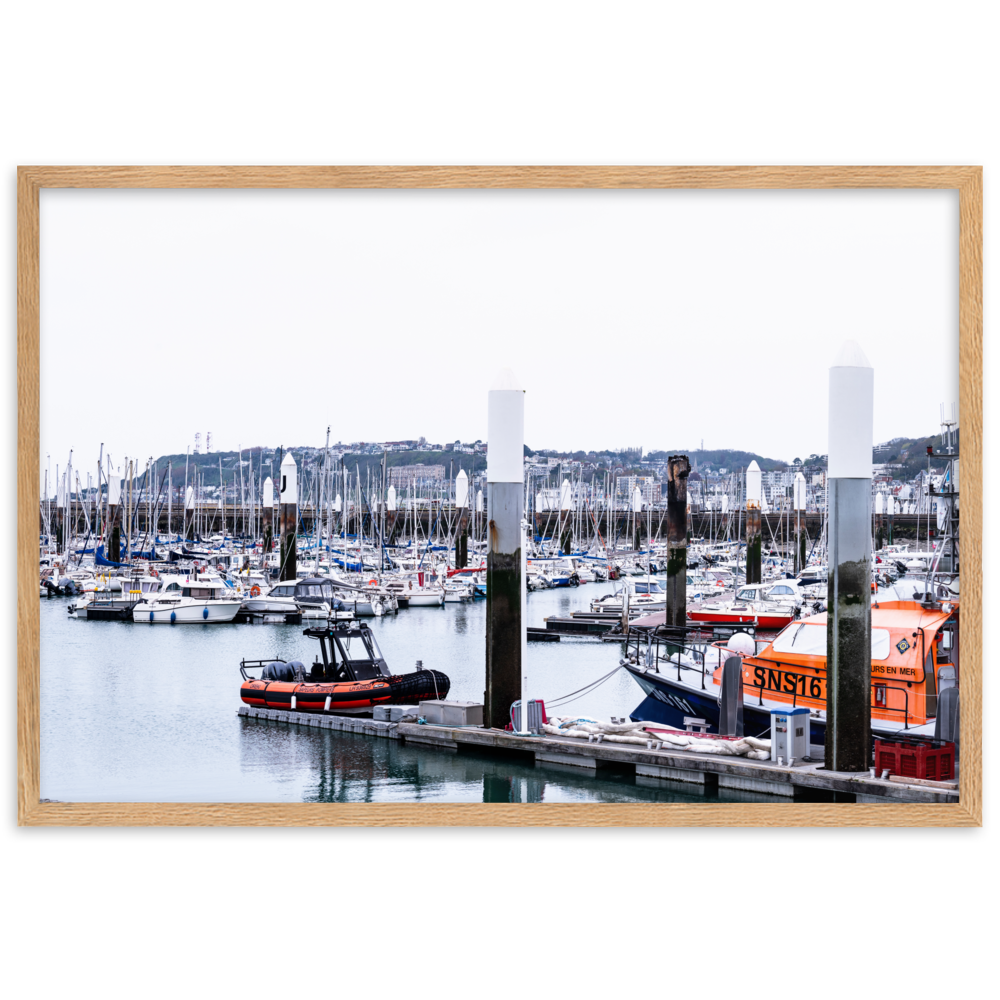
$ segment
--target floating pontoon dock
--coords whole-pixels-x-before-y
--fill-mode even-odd
[[[811,746],[811,760],[791,765],[667,749],[647,749],[636,745],[587,742],[580,739],[548,735],[521,736],[492,729],[381,721],[366,717],[269,709],[240,705],[237,715],[249,719],[399,740],[445,752],[455,752],[462,749],[533,756],[540,766],[565,766],[596,771],[601,769],[632,770],[641,784],[661,783],[664,788],[681,786],[684,791],[695,794],[725,789],[727,795],[738,797],[742,794],[750,801],[798,801],[958,803],[957,782],[914,785],[856,774],[826,772],[822,765],[823,747]]]

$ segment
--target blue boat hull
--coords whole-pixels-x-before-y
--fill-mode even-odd
[[[651,692],[631,713],[630,720],[653,722],[684,730],[684,717],[702,718],[708,723],[710,731],[718,732],[719,716],[719,707],[716,688],[704,691],[694,691],[689,687],[674,683],[664,675],[652,675],[643,673],[642,681],[651,688]],[[770,738],[770,709],[766,709],[744,700],[744,735]],[[826,720],[810,719],[810,744],[825,745]]]

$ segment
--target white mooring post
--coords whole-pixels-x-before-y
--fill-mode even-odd
[[[857,342],[847,340],[829,372],[828,490],[829,500],[828,533],[827,711],[826,768],[833,771],[866,772],[870,767],[871,607],[871,495],[874,389],[874,372]]]
[[[510,369],[503,369],[495,379],[488,394],[487,484],[488,491],[486,637],[486,686],[484,696],[484,725],[502,730],[509,722],[511,705],[518,698],[522,676],[522,589],[524,548],[521,525],[524,515],[524,417],[525,393]]]
[[[273,547],[274,525],[274,486],[272,478],[268,477],[264,480],[263,489],[262,513],[263,529],[263,551],[265,555],[265,570],[267,567],[266,554],[270,553]]]
[[[802,531],[801,518],[802,513],[806,508],[806,480],[802,472],[797,472],[794,480],[793,499],[796,516],[796,532],[794,572],[796,576],[804,570],[806,557],[805,548],[805,536]]]
[[[286,452],[280,467],[279,511],[280,561],[279,580],[295,580],[297,572],[297,529],[298,511],[297,488],[297,466],[291,452]]]
[[[523,517],[520,524],[521,534],[520,557],[520,638],[521,678],[521,734],[529,734],[528,707],[527,645],[527,597],[526,574],[528,534],[528,521]]]

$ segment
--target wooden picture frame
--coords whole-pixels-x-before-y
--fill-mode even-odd
[[[982,289],[982,168],[973,166],[577,167],[427,167],[120,167],[28,166],[17,170],[17,317],[18,357],[17,583],[18,675],[17,679],[18,819],[20,825],[97,826],[312,825],[421,826],[977,826],[982,824]],[[959,356],[963,492],[962,685],[961,724],[964,735],[958,804],[653,804],[481,804],[60,803],[40,802],[40,630],[37,597],[37,524],[39,499],[40,251],[39,192],[44,188],[272,188],[797,189],[953,189],[959,194]]]

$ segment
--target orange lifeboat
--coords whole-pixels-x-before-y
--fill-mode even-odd
[[[425,700],[446,698],[451,682],[446,674],[433,670],[419,670],[405,674],[392,674],[380,652],[374,635],[365,623],[343,622],[335,626],[305,629],[304,634],[319,641],[321,654],[309,668],[299,660],[287,661],[278,658],[241,661],[241,699],[246,704],[261,707],[290,710],[324,712],[358,712],[383,704],[415,704]]]

